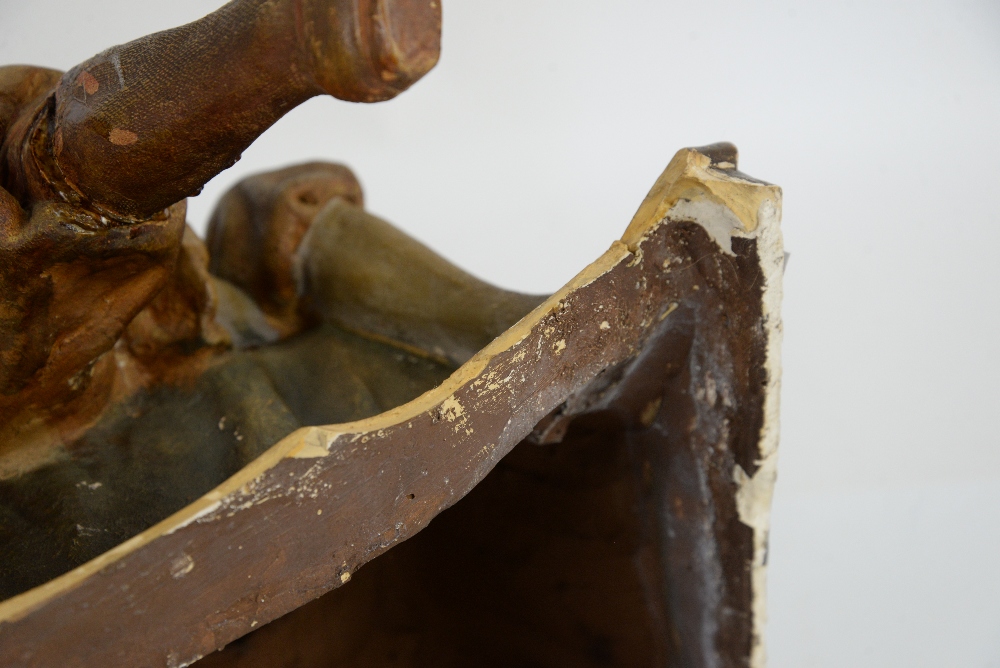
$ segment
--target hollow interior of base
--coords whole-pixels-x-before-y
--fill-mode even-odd
[[[199,668],[235,667],[418,666],[645,666],[666,664],[666,623],[656,602],[656,559],[643,533],[637,510],[640,479],[626,443],[626,433],[607,416],[595,415],[576,420],[561,444],[540,446],[522,442],[465,498],[438,516],[426,529],[359,569],[347,584],[240,639],[195,664]]]

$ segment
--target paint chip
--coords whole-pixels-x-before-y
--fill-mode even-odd
[[[351,573],[348,571],[346,571],[341,574],[340,579],[342,583],[347,583],[351,578]]]
[[[610,329],[610,325],[608,321],[607,322],[606,320],[601,322],[599,328],[602,330],[606,330]]]
[[[560,339],[553,344],[553,349],[557,355],[561,354],[563,350],[565,350],[567,346],[566,345],[565,339]]]
[[[136,143],[138,139],[137,134],[131,131],[119,128],[113,128],[108,136],[111,143],[120,146],[127,146]]]
[[[662,397],[657,397],[657,398],[649,402],[644,408],[640,417],[641,424],[645,427],[649,427],[654,421],[658,413],[662,403]]]
[[[193,570],[194,566],[194,561],[191,555],[183,554],[171,563],[170,570],[171,576],[175,579],[180,579]]]
[[[98,92],[100,85],[97,79],[91,74],[88,71],[84,70],[77,76],[77,83],[83,86],[84,90],[88,95],[92,95]]]
[[[658,321],[662,321],[675,310],[678,308],[678,304],[676,302],[672,302],[664,312],[658,317]]]
[[[453,422],[464,414],[464,408],[456,398],[452,395],[445,400],[440,406],[438,410],[438,419]]]

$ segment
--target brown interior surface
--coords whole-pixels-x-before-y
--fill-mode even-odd
[[[762,289],[754,277],[757,258],[752,241],[734,240],[735,260],[712,254],[708,235],[692,224],[672,227],[665,248],[681,267],[672,280],[712,286],[715,290],[693,291],[647,332],[647,338],[628,360],[605,369],[593,381],[538,424],[531,438],[514,448],[477,487],[418,534],[365,565],[343,586],[199,661],[205,667],[432,666],[744,666],[751,649],[750,529],[739,521],[730,490],[734,463],[750,457],[761,422],[760,332],[749,324],[760,320],[759,301],[746,298]],[[646,248],[648,262],[663,267],[663,249]]]
[[[561,444],[540,445],[522,441],[467,497],[435,519],[427,529],[360,569],[349,583],[196,663],[200,667],[317,668],[323,666],[664,666],[667,650],[655,601],[659,595],[641,557],[650,547],[637,513],[642,473],[616,415],[605,411],[576,420]]]

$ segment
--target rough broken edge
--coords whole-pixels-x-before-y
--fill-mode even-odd
[[[771,498],[775,479],[779,418],[781,319],[781,277],[784,258],[780,231],[781,189],[736,172],[737,151],[730,143],[679,150],[652,188],[621,238],[576,277],[460,367],[445,382],[408,403],[365,420],[335,425],[304,427],[287,436],[243,469],[201,498],[148,529],[77,568],[38,587],[0,603],[0,623],[17,621],[60,595],[77,587],[86,579],[161,536],[168,535],[212,514],[228,497],[251,485],[284,458],[328,457],[332,445],[341,437],[366,434],[411,420],[451,399],[458,389],[476,380],[495,356],[519,344],[569,294],[584,287],[634,255],[642,255],[641,242],[664,223],[680,220],[698,222],[726,254],[732,254],[731,236],[756,238],[761,267],[765,280],[762,309],[768,340],[765,367],[768,373],[763,422],[758,443],[759,467],[752,479],[738,464],[733,473],[737,486],[736,503],[741,521],[754,530],[752,589],[753,638],[750,663],[753,668],[763,668],[766,658],[763,635],[766,618],[766,591],[765,564]]]
[[[764,397],[763,422],[758,441],[758,468],[752,478],[737,464],[733,472],[737,489],[735,501],[740,520],[754,531],[754,550],[751,571],[753,631],[750,661],[751,668],[763,668],[767,662],[764,635],[766,621],[766,563],[771,503],[775,481],[779,438],[782,323],[781,319],[782,279],[785,257],[780,226],[782,195],[780,187],[760,181],[737,171],[738,151],[732,144],[720,143],[678,152],[647,195],[622,238],[632,252],[641,252],[641,244],[661,223],[688,220],[701,224],[724,253],[732,255],[731,240],[733,236],[756,238],[758,255],[764,279],[762,313],[767,340],[765,365],[767,381]]]

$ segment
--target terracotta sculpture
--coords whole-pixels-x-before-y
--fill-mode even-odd
[[[356,101],[386,100],[404,90],[437,63],[441,12],[435,2],[268,2],[236,1],[195,23],[115,47],[63,74],[38,68],[8,67],[0,75],[3,182],[0,205],[3,224],[2,305],[0,412],[8,440],[24,439],[40,422],[57,431],[59,441],[71,440],[102,410],[115,386],[128,383],[124,376],[152,375],[155,381],[192,372],[175,367],[199,364],[193,359],[162,361],[179,347],[226,345],[226,334],[212,322],[214,294],[196,241],[190,237],[184,251],[184,200],[218,172],[234,163],[243,149],[287,111],[312,96],[325,93]],[[313,214],[330,197],[345,196],[360,204],[358,185],[344,169],[318,167],[297,172],[302,207],[283,216]],[[253,261],[282,272],[267,256],[294,252],[295,230],[276,230]],[[272,188],[251,204],[263,210],[282,197]],[[251,258],[215,258],[215,266]],[[263,301],[271,309],[285,293]],[[107,354],[125,335],[118,354]],[[274,226],[295,224],[281,219]]]
[[[82,508],[41,518],[20,510],[4,524],[5,550],[37,552],[36,532],[55,562],[7,554],[2,592],[7,595],[58,574],[134,534],[205,492],[300,424],[287,410],[266,416],[254,409],[255,424],[233,424],[225,435],[242,426],[238,442],[213,456],[200,449],[191,462],[178,452],[187,424],[199,434],[222,419],[214,414],[195,427],[192,415],[174,405],[207,383],[220,383],[236,396],[218,409],[238,414],[252,397],[260,401],[272,381],[233,371],[233,379],[211,381],[234,364],[230,351],[285,338],[323,319],[318,309],[301,304],[293,273],[293,261],[310,221],[333,198],[361,207],[361,187],[346,167],[322,164],[305,165],[246,180],[223,201],[210,228],[211,255],[184,223],[184,198],[237,159],[241,151],[284,113],[313,95],[329,93],[354,101],[380,101],[403,91],[437,62],[441,8],[434,3],[241,2],[232,3],[195,23],[108,50],[65,74],[27,66],[0,70],[3,183],[0,212],[3,221],[0,272],[0,360],[0,467],[7,504],[21,508],[47,507],[52,497],[80,496],[69,480],[51,481],[51,470],[104,487],[101,494],[125,496],[101,503],[110,516],[97,518]],[[132,471],[78,468],[88,449],[126,443],[144,458],[154,440],[167,450],[178,480],[166,475],[160,485],[175,492],[152,495],[137,488],[152,462],[139,463]],[[359,418],[409,399],[425,387],[414,379],[379,379],[393,399],[335,398],[322,421]],[[480,347],[534,304],[515,301],[517,313],[497,314],[502,328],[487,328],[472,345]],[[145,510],[133,521],[125,521],[125,507],[139,503]],[[22,565],[11,575],[7,568],[20,561],[40,570],[32,577]],[[447,367],[428,362],[435,381],[445,376]],[[227,390],[213,387],[210,393],[223,398]],[[156,427],[149,411],[164,416]]]
[[[246,178],[221,199],[203,243],[186,225],[184,202],[284,113],[315,94],[365,102],[394,97],[426,73],[439,58],[441,7],[436,0],[236,0],[198,22],[111,49],[64,74],[33,67],[0,67],[0,600],[0,658],[3,665],[187,665],[286,613],[297,611],[204,660],[205,665],[727,665],[760,665],[767,517],[776,448],[780,280],[779,189],[737,172],[735,147],[723,144],[680,151],[654,186],[620,242],[551,298],[506,292],[477,280],[363,209],[362,187],[346,167],[322,162]],[[407,540],[467,494],[429,529]],[[356,569],[405,540],[355,576]]]

